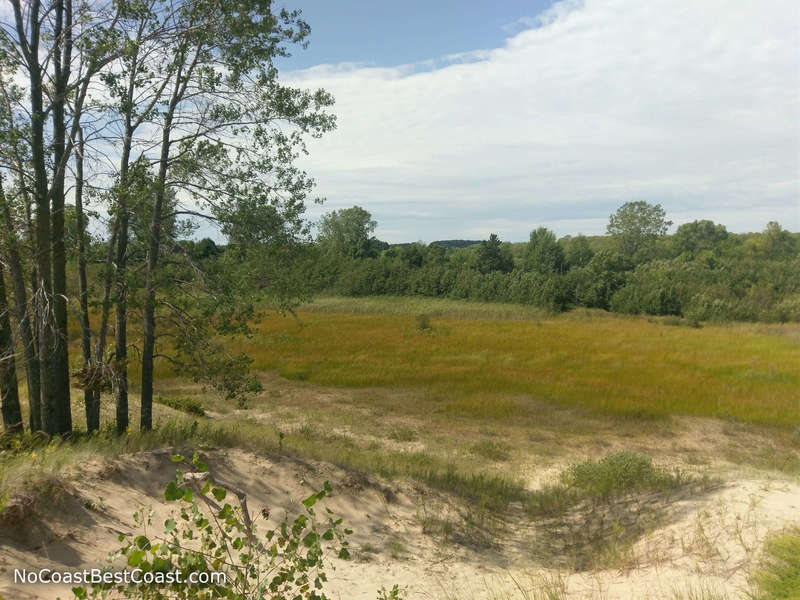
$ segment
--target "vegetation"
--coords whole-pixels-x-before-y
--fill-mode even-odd
[[[795,366],[800,359],[800,350],[793,336],[797,326],[788,326],[786,332],[747,325],[708,325],[701,329],[665,326],[659,321],[579,311],[549,318],[533,308],[428,299],[356,299],[326,298],[298,313],[298,320],[274,318],[257,325],[258,337],[238,340],[236,345],[252,357],[254,369],[275,369],[285,377],[344,387],[422,388],[430,399],[430,409],[444,411],[456,418],[475,417],[492,420],[536,412],[524,398],[534,398],[604,414],[657,418],[675,414],[701,415],[793,427],[800,421],[796,390],[800,382]],[[429,314],[431,329],[422,332],[416,327],[416,314]]]
[[[69,436],[73,429],[70,376],[83,390],[87,429],[100,428],[101,393],[114,394],[116,431],[123,434],[130,426],[129,367],[135,361],[140,399],[138,428],[151,430],[155,363],[166,360],[183,375],[215,388],[230,400],[241,402],[253,389],[246,357],[219,344],[219,335],[245,331],[254,316],[254,297],[285,309],[307,294],[294,263],[303,260],[303,244],[309,240],[309,228],[302,215],[314,182],[294,164],[308,137],[318,137],[335,127],[330,94],[290,87],[280,83],[274,61],[296,44],[304,44],[310,30],[297,11],[273,8],[269,2],[246,1],[233,4],[201,0],[91,2],[10,3],[13,17],[0,24],[0,252],[9,272],[0,271],[0,346],[3,370],[0,376],[5,430],[20,430],[24,425],[15,376],[17,347],[26,372],[29,430]],[[211,241],[191,242],[200,222],[210,222],[227,239],[224,253]],[[71,326],[80,329],[80,359],[70,361]],[[71,323],[67,308],[71,301],[79,318]],[[106,340],[113,325],[113,348]]]
[[[162,404],[179,411],[194,415],[201,416],[205,416],[205,411],[201,402],[194,398],[186,396],[172,397],[168,397],[156,396],[154,400],[157,403]]]
[[[423,517],[422,531],[447,543],[493,548],[507,523],[536,524],[535,541],[543,563],[575,570],[629,566],[631,549],[679,494],[708,491],[711,481],[696,471],[668,470],[645,453],[653,439],[676,439],[669,452],[696,468],[714,451],[721,460],[791,473],[800,472],[800,345],[800,236],[771,221],[762,232],[736,234],[707,219],[673,226],[661,205],[628,201],[610,216],[605,236],[565,236],[537,226],[525,243],[510,244],[493,233],[486,239],[391,245],[374,237],[377,223],[363,206],[330,211],[313,228],[304,215],[315,185],[298,163],[308,141],[336,128],[329,93],[284,86],[275,64],[306,43],[310,29],[299,13],[259,0],[141,0],[13,2],[0,30],[0,498],[0,515],[21,490],[33,493],[39,507],[52,499],[65,475],[83,461],[147,449],[214,446],[327,461],[363,478],[405,479],[455,500],[453,513]],[[303,501],[302,514],[268,525],[260,536],[241,491],[208,475],[197,454],[166,488],[164,499],[181,507],[155,536],[146,512],[138,512],[138,535],[122,535],[115,559],[148,572],[223,570],[227,585],[103,585],[73,590],[78,598],[324,598],[323,548],[349,557],[340,519],[318,517],[312,507],[332,490],[329,485]],[[753,579],[756,600],[798,596],[800,533],[794,528],[773,535]],[[717,418],[717,437],[687,458],[673,423],[684,416]],[[567,594],[563,580],[556,578],[522,596],[559,598]],[[394,560],[411,554],[405,539],[393,535],[386,547]],[[531,484],[530,469],[553,466],[554,479]],[[378,598],[403,599],[405,588],[380,589]],[[220,239],[198,239],[201,223],[210,223]],[[302,393],[326,385],[324,400]]]
[[[166,501],[181,503],[180,511],[165,521],[163,535],[153,535],[151,518],[143,508],[134,515],[141,532],[137,535],[120,535],[121,548],[110,557],[112,562],[121,557],[129,567],[141,570],[142,583],[128,584],[111,581],[72,589],[76,598],[137,598],[168,599],[222,598],[230,600],[253,600],[263,598],[291,598],[299,600],[327,600],[322,588],[327,579],[324,569],[324,548],[336,546],[335,551],[340,558],[350,557],[345,536],[351,532],[341,527],[342,520],[330,516],[320,521],[313,507],[333,489],[327,481],[322,489],[302,501],[303,512],[291,520],[288,516],[263,532],[259,531],[258,521],[270,519],[268,511],[256,520],[249,513],[245,494],[236,488],[215,480],[209,475],[207,467],[195,453],[190,465],[190,472],[177,471],[175,480],[167,483],[164,493]],[[225,577],[208,581],[200,581],[199,574],[206,576]],[[178,454],[172,460],[189,463]],[[233,504],[227,502],[234,494],[239,502]],[[190,540],[197,540],[197,546],[189,548]]]
[[[638,201],[624,204],[609,220],[608,237],[567,236],[557,241],[555,234],[542,226],[531,232],[528,244],[503,244],[494,233],[487,240],[466,247],[416,243],[391,246],[368,237],[374,224],[367,212],[356,206],[361,221],[371,225],[360,229],[360,250],[338,250],[328,241],[327,224],[312,251],[321,255],[306,275],[320,293],[349,296],[419,296],[531,305],[555,313],[575,307],[598,308],[626,314],[672,315],[696,321],[799,321],[800,284],[794,275],[800,268],[800,235],[787,232],[773,221],[759,234],[729,234],[725,227],[704,219],[680,225],[674,235],[666,235],[670,224],[661,206]],[[324,217],[323,222],[343,220],[341,211]]]
[[[752,595],[753,600],[771,600],[800,598],[800,529],[795,528],[773,534],[766,543],[760,568],[752,576],[757,591]]]

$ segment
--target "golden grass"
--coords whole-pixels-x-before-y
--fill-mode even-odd
[[[670,327],[642,318],[616,317],[586,311],[543,319],[540,312],[532,312],[527,320],[519,313],[498,311],[492,318],[470,316],[468,303],[411,299],[405,303],[392,299],[319,300],[312,310],[300,310],[298,318],[273,316],[258,324],[256,336],[235,340],[235,349],[253,356],[255,370],[274,369],[287,378],[312,381],[323,385],[359,388],[371,387],[420,388],[442,408],[458,415],[485,418],[512,418],[529,410],[526,397],[607,414],[653,417],[674,414],[720,417],[762,424],[795,425],[800,421],[800,345],[789,336],[774,335],[748,325],[707,326],[701,329]],[[416,310],[423,307],[428,315],[435,315],[436,305],[441,316],[431,316],[432,330],[419,330],[416,326]],[[492,305],[476,305],[479,314],[490,314]]]

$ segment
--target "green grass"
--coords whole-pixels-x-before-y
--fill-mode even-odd
[[[165,397],[157,394],[154,399],[155,402],[188,414],[198,416],[205,416],[205,411],[203,405],[197,398],[186,396],[176,396],[178,397],[169,396]]]
[[[511,447],[507,444],[491,440],[484,440],[474,444],[470,447],[470,451],[477,455],[493,461],[508,461],[511,457]]]
[[[236,349],[253,356],[255,369],[276,370],[285,377],[331,386],[355,388],[408,388],[422,390],[442,411],[484,419],[508,420],[536,414],[529,398],[592,411],[599,414],[654,419],[675,414],[719,417],[747,422],[795,427],[800,420],[800,399],[795,391],[800,387],[800,345],[789,336],[770,335],[747,325],[706,326],[701,329],[667,326],[642,318],[613,316],[588,310],[549,318],[527,307],[409,298],[321,299],[298,313],[298,319],[274,316],[259,324],[254,338],[236,340]],[[422,313],[430,315],[431,330],[419,331],[415,317]]]
[[[557,483],[546,485],[527,496],[526,507],[531,516],[551,516],[561,514],[582,502],[589,501],[608,501],[624,495],[640,492],[659,492],[668,493],[692,483],[695,478],[685,475],[678,471],[669,471],[655,465],[650,457],[630,451],[621,451],[608,455],[599,461],[589,460],[571,465],[561,473]]]
[[[800,527],[791,529],[773,534],[766,542],[760,567],[754,573],[752,577],[756,590],[752,595],[752,600],[800,600]]]

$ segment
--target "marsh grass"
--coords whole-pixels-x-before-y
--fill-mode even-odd
[[[796,391],[800,386],[800,346],[793,338],[745,325],[708,325],[701,329],[665,326],[636,317],[623,317],[594,312],[549,316],[528,307],[410,298],[326,298],[299,310],[297,319],[271,317],[257,325],[254,338],[236,340],[237,349],[253,357],[256,370],[276,370],[284,377],[335,387],[410,389],[421,390],[434,400],[431,409],[458,416],[505,420],[536,416],[537,406],[525,398],[633,420],[654,420],[678,414],[729,418],[743,422],[796,427],[800,419],[800,403]],[[422,313],[436,319],[430,335],[419,335],[415,318]]]

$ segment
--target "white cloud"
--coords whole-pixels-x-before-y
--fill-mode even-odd
[[[662,204],[676,223],[697,218],[712,218],[737,231],[761,229],[771,218],[796,231],[800,229],[800,4],[793,0],[750,2],[671,0],[568,0],[520,26],[530,27],[509,38],[504,47],[436,59],[425,64],[380,68],[354,64],[321,66],[284,75],[285,80],[307,87],[324,87],[336,95],[339,130],[310,145],[312,156],[306,165],[329,202],[317,212],[358,204],[370,210],[379,222],[378,236],[392,241],[485,236],[496,230],[504,239],[523,240],[534,226],[548,225],[559,233],[602,233],[608,216],[622,202],[638,198]]]

